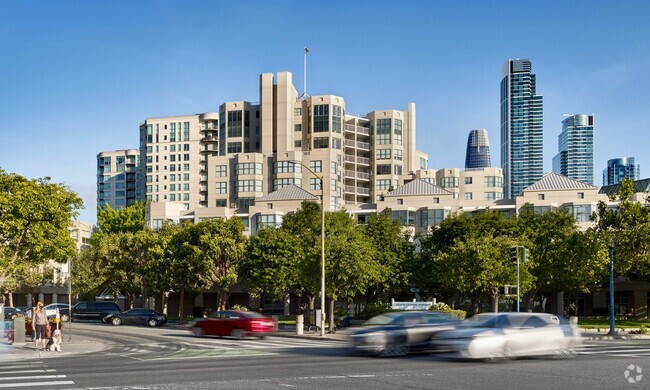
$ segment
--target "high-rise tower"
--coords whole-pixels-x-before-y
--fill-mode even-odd
[[[634,181],[639,180],[640,176],[640,168],[639,164],[635,164],[635,157],[623,157],[621,158],[611,159],[607,161],[607,166],[603,171],[603,186],[619,184],[624,178],[628,178]]]
[[[503,169],[505,182],[504,195],[505,199],[512,199],[521,193],[523,189],[531,185],[542,178],[543,174],[543,97],[536,94],[536,75],[532,73],[532,66],[530,60],[526,59],[520,60],[507,60],[503,67],[502,78],[500,86],[501,124],[501,137],[500,141],[501,157],[501,165]]]
[[[569,115],[562,122],[562,131],[558,138],[558,153],[553,159],[553,171],[559,173],[572,179],[591,184],[593,185],[594,161],[594,117],[589,115],[580,114],[578,115]]]
[[[491,166],[490,150],[489,145],[488,134],[486,129],[476,129],[470,131],[467,143],[465,169],[485,168]]]

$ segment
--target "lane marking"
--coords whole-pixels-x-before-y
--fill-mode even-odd
[[[52,381],[48,382],[28,382],[8,384],[0,384],[0,388],[22,387],[33,386],[54,386],[67,385],[71,385],[76,384],[72,381]]]

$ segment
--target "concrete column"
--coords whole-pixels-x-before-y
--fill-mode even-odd
[[[25,295],[27,300],[26,305],[30,307],[33,305],[32,300],[32,295],[33,294],[29,293]]]
[[[557,295],[557,314],[559,315],[563,315],[564,305],[564,292],[558,292]]]
[[[302,335],[304,331],[304,319],[303,315],[297,315],[296,318],[296,334],[298,335]]]
[[[43,293],[39,293],[38,296],[38,301],[45,303],[44,302],[44,295]]]
[[[284,315],[290,315],[290,296],[289,294],[285,294],[284,297],[283,302],[284,300]]]
[[[58,294],[56,293],[52,293],[52,303],[58,303]]]

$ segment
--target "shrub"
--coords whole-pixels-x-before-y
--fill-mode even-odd
[[[246,306],[237,304],[232,307],[232,310],[245,311],[249,311],[249,310]]]
[[[376,303],[371,303],[365,306],[364,310],[355,315],[355,319],[362,320],[366,320],[378,315],[385,313],[394,311],[389,304],[382,302],[378,302]]]
[[[464,320],[467,316],[467,312],[463,310],[452,309],[450,306],[444,303],[436,303],[429,308],[429,310],[442,312],[450,314],[454,319],[460,320]]]

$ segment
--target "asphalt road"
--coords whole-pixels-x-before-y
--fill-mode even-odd
[[[588,342],[581,354],[571,359],[525,359],[496,362],[476,362],[452,361],[430,355],[411,356],[403,358],[381,358],[353,355],[342,343],[329,340],[310,340],[272,336],[266,340],[238,340],[223,338],[194,338],[182,329],[134,327],[114,327],[107,325],[75,324],[74,337],[91,337],[107,343],[107,350],[81,355],[22,362],[14,371],[29,371],[30,366],[44,371],[43,375],[63,378],[61,386],[55,385],[39,388],[132,389],[337,389],[507,389],[511,388],[534,389],[566,388],[577,389],[650,388],[650,340]],[[8,374],[1,372],[12,367],[0,367],[0,388],[20,384],[20,380],[3,380],[8,375],[20,378],[20,374]],[[36,388],[35,381],[23,380],[27,388]],[[625,375],[627,369],[629,378],[639,379],[635,384],[629,383]],[[638,376],[636,365],[646,372]]]

